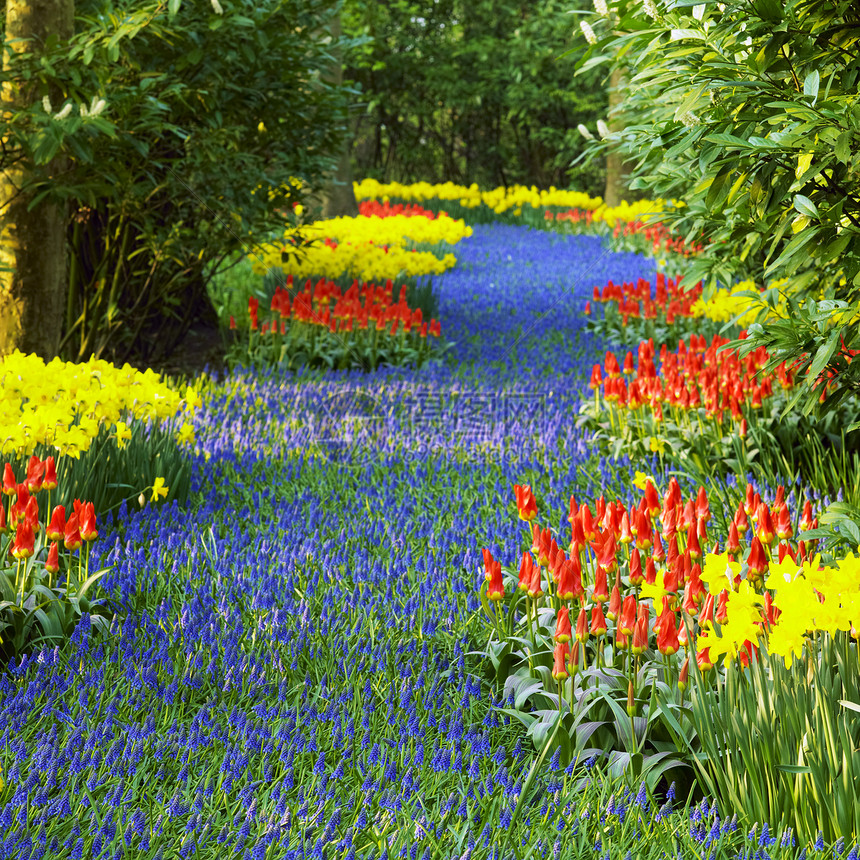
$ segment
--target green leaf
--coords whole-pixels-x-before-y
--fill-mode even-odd
[[[179,10],[182,0],[169,0],[168,5],[168,14],[171,19],[176,15]]]
[[[817,69],[807,75],[804,81],[803,88],[804,95],[813,97],[813,104],[816,102],[819,90],[820,80],[820,75]]]
[[[811,773],[812,769],[808,766],[796,765],[778,764],[774,767],[780,771],[793,774],[807,773]]]
[[[796,194],[794,200],[794,208],[803,215],[814,218],[818,218],[819,214],[818,210],[813,201],[807,197],[800,194]]]
[[[850,148],[851,136],[849,132],[845,131],[838,136],[834,148],[834,153],[837,159],[842,163],[847,165],[849,163],[851,154]]]
[[[821,344],[817,350],[814,358],[807,372],[807,379],[811,382],[817,379],[832,357],[838,344],[841,330],[837,327],[825,342]]]

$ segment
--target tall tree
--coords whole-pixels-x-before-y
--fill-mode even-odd
[[[34,203],[33,196],[27,189],[33,179],[46,179],[64,169],[64,159],[59,156],[47,165],[37,166],[22,152],[16,163],[0,174],[0,355],[17,349],[50,358],[56,354],[60,341],[66,282],[65,237],[65,210],[60,204],[48,201]],[[31,81],[16,81],[11,75],[16,54],[42,52],[50,39],[64,42],[72,37],[74,30],[74,0],[6,0],[6,48],[3,59],[4,81],[2,96],[4,115],[16,109],[23,109],[41,98],[36,84]]]
[[[607,206],[614,207],[619,205],[624,197],[627,189],[626,177],[628,172],[625,161],[621,153],[617,149],[611,148],[606,151],[606,183],[603,197]],[[624,74],[622,68],[616,67],[611,71],[609,89],[609,127],[612,132],[620,131],[621,123],[613,114],[613,109],[623,102]]]
[[[323,194],[323,217],[354,216],[358,214],[358,207],[353,188],[351,161],[351,139],[345,138],[340,151],[336,169],[329,179]],[[340,89],[343,85],[343,59],[341,49],[335,48],[333,52],[334,61],[328,79],[335,88]],[[333,45],[339,45],[342,35],[341,12],[339,9],[328,27]]]

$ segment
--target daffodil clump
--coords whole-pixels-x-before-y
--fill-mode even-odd
[[[560,207],[582,209],[593,211],[602,206],[603,200],[598,197],[591,197],[586,193],[554,188],[540,189],[516,185],[483,191],[474,183],[468,187],[450,182],[439,184],[423,182],[408,185],[395,182],[384,184],[372,179],[366,179],[354,185],[356,200],[373,199],[382,201],[395,198],[410,202],[437,200],[456,202],[465,208],[476,208],[485,204],[497,214],[502,214],[512,209],[548,207]]]
[[[755,321],[762,305],[750,294],[758,291],[753,280],[746,280],[738,283],[729,289],[719,289],[708,301],[700,297],[692,304],[691,313],[693,317],[705,317],[717,322],[727,322],[738,318],[737,323],[741,328],[746,328]],[[775,311],[770,311],[768,319],[784,318],[787,308],[784,298]],[[787,282],[784,279],[770,283],[767,288],[779,288]]]
[[[0,375],[4,396],[0,409],[0,456],[30,456],[39,444],[54,449],[62,456],[77,458],[88,449],[102,426],[114,429],[118,446],[122,447],[132,433],[127,423],[134,419],[157,421],[175,417],[183,407],[193,410],[199,402],[195,389],[189,386],[184,397],[164,383],[159,375],[151,370],[140,372],[127,364],[120,368],[106,361],[93,359],[81,364],[54,359],[47,363],[38,356],[17,351],[0,359]],[[178,430],[178,442],[185,443],[193,442],[193,427],[186,421]]]
[[[740,577],[743,565],[723,553],[706,555],[702,578],[710,593],[719,594],[725,589],[727,622],[721,626],[719,637],[709,632],[700,637],[699,644],[709,646],[712,659],[724,653],[731,660],[746,641],[755,643],[766,635],[768,653],[782,657],[787,668],[802,655],[804,645],[812,646],[811,636],[820,631],[834,637],[839,631],[849,632],[856,639],[860,634],[856,626],[860,621],[860,558],[850,555],[827,566],[822,566],[820,555],[799,562],[787,554],[779,562],[771,561],[764,581],[765,595],[761,594]],[[770,594],[768,611],[763,609],[766,594]]]
[[[641,221],[646,216],[662,212],[665,207],[664,200],[643,200],[630,203],[623,201],[615,207],[607,207],[601,197],[593,197],[583,192],[555,188],[541,189],[517,185],[482,191],[476,184],[464,186],[449,182],[435,185],[424,182],[406,185],[397,182],[384,184],[372,179],[366,179],[354,185],[356,200],[372,199],[384,202],[395,199],[411,202],[446,201],[471,210],[485,205],[496,215],[512,214],[518,216],[528,209],[545,209],[545,220],[590,228],[597,224],[605,224],[611,228],[621,223]]]
[[[264,275],[270,268],[279,267],[294,278],[323,277],[331,280],[346,276],[372,281],[440,274],[457,264],[454,253],[443,253],[441,257],[430,251],[414,249],[413,245],[453,245],[473,232],[463,221],[441,215],[433,218],[406,215],[341,217],[312,223],[301,228],[301,237],[318,241],[302,249],[301,255],[292,255],[288,263],[283,262],[282,253],[291,247],[298,231],[287,230],[283,244],[270,244],[252,267],[257,274]]]

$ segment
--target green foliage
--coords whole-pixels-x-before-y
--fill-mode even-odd
[[[661,217],[683,235],[710,240],[708,251],[692,263],[685,279],[690,285],[704,278],[707,288],[751,277],[760,286],[773,279],[787,279],[781,291],[791,300],[784,324],[752,328],[748,348],[765,344],[775,361],[798,361],[805,382],[795,400],[817,408],[821,376],[831,370],[837,374],[826,392],[824,408],[860,386],[860,364],[849,364],[848,350],[860,348],[860,334],[854,315],[860,304],[860,103],[856,100],[860,68],[860,16],[851,0],[794,0],[786,3],[707,2],[693,6],[636,2],[617,3],[609,19],[590,20],[598,39],[581,66],[582,72],[607,63],[627,67],[630,86],[618,113],[625,130],[611,134],[595,151],[615,146],[638,163],[633,186],[685,204]]]
[[[358,118],[354,156],[358,174],[386,180],[475,182],[488,187],[518,183],[565,186],[571,183],[593,194],[603,193],[603,178],[599,171],[570,171],[570,162],[584,147],[577,123],[594,123],[606,113],[607,99],[598,74],[593,73],[576,87],[569,86],[576,57],[558,59],[570,44],[569,2],[526,3],[521,0],[495,0],[379,3],[350,0],[345,4],[344,32],[372,38],[349,60],[345,75],[360,84],[365,101],[363,114]]]
[[[642,316],[625,316],[620,313],[617,302],[591,302],[591,316],[586,325],[586,330],[592,333],[598,338],[614,346],[626,346],[651,339],[656,344],[665,345],[671,350],[676,350],[681,340],[688,339],[690,334],[697,334],[711,341],[716,335],[729,336],[738,334],[738,328],[728,323],[715,321],[705,316],[697,317],[677,317],[669,324],[664,312],[658,312],[657,318],[646,318]]]
[[[137,506],[140,494],[149,503],[149,493],[157,477],[163,478],[169,490],[166,501],[176,500],[183,505],[187,502],[190,487],[191,461],[188,445],[180,445],[175,438],[178,422],[165,422],[159,425],[139,419],[132,419],[128,425],[131,435],[121,448],[115,435],[103,424],[87,449],[77,458],[68,455],[57,458],[58,488],[51,493],[51,505],[61,504],[70,510],[74,499],[85,499],[92,502],[98,515],[117,510],[124,501]],[[27,458],[11,458],[10,462],[16,475],[26,475]],[[38,445],[34,453],[42,459],[57,451]]]
[[[49,491],[43,490],[38,500],[43,501],[42,524],[29,556],[13,557],[12,550],[16,543],[16,529],[0,536],[0,664],[5,665],[24,654],[47,647],[51,648],[61,644],[71,635],[83,613],[89,613],[93,627],[103,633],[109,631],[108,619],[113,612],[112,602],[102,598],[93,600],[90,591],[109,569],[89,573],[90,544],[85,542],[79,549],[59,552],[56,561],[59,570],[52,572],[46,569],[50,543],[45,534],[51,511]]]
[[[772,828],[792,827],[801,843],[815,839],[819,829],[828,841],[860,832],[860,811],[856,802],[856,780],[860,771],[860,724],[855,716],[860,707],[857,647],[846,632],[838,633],[835,640],[819,631],[809,657],[786,667],[782,658],[768,655],[763,649],[744,671],[732,664],[716,696],[702,690],[702,679],[694,672],[692,715],[703,748],[698,769],[710,795],[720,801],[720,806],[738,811],[746,825],[768,820]]]
[[[329,0],[262,0],[227,0],[220,15],[213,4],[124,0],[79,0],[75,36],[68,45],[54,45],[39,63],[28,53],[16,56],[8,78],[34,77],[53,103],[51,113],[40,102],[4,120],[4,166],[23,156],[43,165],[60,153],[69,157],[69,169],[31,188],[37,199],[57,200],[73,211],[68,233],[71,253],[63,353],[71,357],[105,356],[146,360],[169,353],[196,318],[211,312],[205,288],[207,276],[232,252],[250,247],[284,222],[280,213],[307,196],[307,187],[321,182],[344,135],[347,92],[326,82],[334,49],[352,44],[348,38],[332,44],[326,26],[335,4]]]
[[[364,330],[332,331],[326,326],[314,322],[291,319],[285,322],[284,332],[269,329],[266,333],[255,330],[239,333],[228,348],[226,359],[231,369],[238,366],[263,368],[272,367],[301,372],[306,370],[325,369],[372,371],[381,366],[404,366],[423,367],[428,361],[438,359],[454,345],[447,342],[438,347],[433,343],[438,339],[430,336],[421,337],[416,329],[407,333],[401,325],[396,335],[390,333],[391,323],[386,323],[381,331],[372,323]],[[276,317],[276,326],[281,321]]]

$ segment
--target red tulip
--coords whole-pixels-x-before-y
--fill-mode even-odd
[[[622,603],[619,587],[617,585],[613,586],[606,615],[610,620],[615,621],[618,617],[621,611]]]
[[[768,569],[769,561],[761,540],[757,534],[752,540],[750,552],[747,559],[748,571],[753,574],[753,578],[759,577]]]
[[[667,603],[660,620],[660,628],[657,638],[657,646],[661,653],[665,655],[675,654],[680,646],[677,633],[677,619],[675,613],[669,608]]]
[[[758,506],[756,535],[764,545],[770,546],[774,540],[775,530],[774,524],[769,510],[766,504],[762,502]]]
[[[722,625],[726,623],[728,619],[727,610],[728,590],[724,589],[718,597],[715,615],[716,622]]]
[[[67,519],[64,534],[64,544],[66,549],[71,550],[76,550],[80,548],[83,541],[79,529],[77,513]]]
[[[31,557],[34,552],[35,536],[31,524],[27,521],[17,524],[15,540],[11,552],[14,557],[20,560]]]
[[[37,499],[33,496],[31,496],[26,506],[24,513],[24,520],[30,524],[35,534],[38,533],[40,529],[38,505]]]
[[[556,628],[554,636],[556,642],[565,643],[570,641],[572,633],[568,607],[564,606],[558,611]]]
[[[679,690],[684,691],[686,688],[688,683],[689,661],[689,657],[686,657],[681,669],[678,680],[678,686]]]
[[[792,537],[793,533],[788,508],[784,504],[779,509],[777,514],[776,529],[776,533],[780,540],[784,540],[787,538]]]
[[[595,585],[591,597],[592,601],[596,603],[603,603],[609,599],[609,594],[607,580],[607,571],[598,564],[595,580]]]
[[[623,635],[628,636],[633,635],[637,614],[637,604],[635,595],[630,594],[624,598],[623,605],[619,622],[619,629]]]
[[[636,655],[643,653],[648,647],[649,643],[648,623],[649,619],[648,608],[644,604],[640,604],[638,610],[638,615],[634,626],[632,642],[631,645],[633,654]]]
[[[521,562],[519,573],[518,589],[527,593],[532,574],[532,568],[534,563],[532,558],[528,551],[524,551]]]
[[[695,510],[697,518],[705,520],[706,522],[710,520],[711,516],[706,492],[704,487],[700,487],[698,493]]]
[[[49,550],[48,557],[45,563],[45,568],[51,573],[57,573],[59,569],[58,545],[56,542],[52,542]]]
[[[28,464],[27,477],[24,479],[30,493],[37,493],[42,489],[45,465],[37,456],[32,455]]]
[[[578,558],[573,558],[568,560],[561,566],[558,581],[558,595],[561,600],[570,600],[575,597],[584,595],[581,579],[581,570]]]
[[[701,559],[702,555],[701,547],[700,545],[695,523],[691,523],[688,529],[687,540],[687,551],[692,559],[697,560]]]
[[[592,548],[595,553],[598,566],[605,568],[606,572],[614,572],[616,565],[617,544],[613,532],[609,531],[605,535],[603,539],[598,538],[597,542],[592,542]]]
[[[629,566],[629,581],[631,585],[640,585],[644,580],[642,569],[641,558],[639,550],[634,548],[631,554]]]
[[[11,465],[7,462],[4,469],[4,476],[2,492],[8,496],[12,496],[16,494],[18,484]]]
[[[696,657],[698,669],[702,671],[707,671],[713,668],[713,663],[709,657],[709,647],[705,647],[698,652]]]
[[[46,536],[49,540],[56,541],[64,540],[65,524],[65,511],[64,506],[58,504],[54,509],[50,522],[46,530]]]
[[[570,651],[567,641],[563,641],[558,643],[555,647],[554,652],[554,663],[552,673],[552,677],[556,680],[565,680],[568,676],[567,665],[567,661]]]
[[[542,586],[541,567],[538,565],[534,565],[532,569],[532,578],[529,586],[528,593],[529,597],[536,599],[543,594]]]
[[[811,503],[808,499],[804,504],[803,513],[799,524],[800,530],[805,531],[812,529],[813,525],[813,515]]]
[[[45,461],[45,474],[42,483],[42,489],[52,490],[56,488],[58,484],[55,462],[54,458],[51,454]]]
[[[94,510],[94,505],[91,501],[85,504],[80,527],[80,533],[83,540],[87,542],[94,540],[98,537],[98,532],[96,526],[96,516]]]
[[[504,587],[500,561],[494,561],[492,567],[491,572],[491,576],[487,590],[487,596],[489,600],[497,601],[504,599]]]
[[[538,514],[535,498],[529,485],[521,486],[515,484],[514,489],[519,515],[520,518],[528,522],[534,519]]]
[[[599,637],[605,634],[607,629],[607,623],[600,604],[592,606],[591,615],[590,634]],[[579,625],[578,620],[577,629],[577,639],[580,636]],[[587,638],[587,633],[582,633],[582,642]],[[582,618],[582,613],[583,609],[580,614]]]

